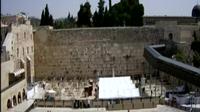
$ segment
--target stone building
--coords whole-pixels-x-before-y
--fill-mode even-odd
[[[34,70],[34,52],[33,35],[32,26],[31,26],[29,21],[26,21],[24,24],[16,23],[6,26],[4,24],[4,28],[10,30],[5,30],[5,32],[1,32],[1,37],[5,37],[2,39],[1,50],[1,111],[3,112],[7,111],[8,108],[11,108],[17,105],[25,100],[27,96],[27,84],[33,82]]]
[[[199,22],[200,22],[200,5],[198,4],[194,6],[192,10],[191,16],[166,16],[168,15],[164,16],[144,16],[143,22],[144,20],[144,25],[154,25],[157,23],[155,22],[164,21],[176,21],[178,25],[193,25]]]

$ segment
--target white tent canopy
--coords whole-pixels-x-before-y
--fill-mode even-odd
[[[130,77],[112,77],[108,78],[100,78],[99,81],[99,99],[111,99],[128,98],[138,97],[140,96],[139,93],[139,89],[135,87],[135,85],[132,81]]]
[[[48,90],[47,93],[54,94],[56,94],[56,90],[55,92],[52,88],[51,90]]]

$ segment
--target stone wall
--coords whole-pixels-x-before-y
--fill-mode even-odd
[[[27,86],[27,81],[25,79],[21,81],[11,87],[5,91],[3,92],[1,92],[1,112],[7,112],[8,110],[7,106],[8,102],[9,99],[12,103],[13,102],[13,98],[15,95],[17,102],[16,101],[17,105],[19,104],[18,100],[19,100],[18,98],[20,97],[18,97],[20,94],[21,98],[21,102],[23,102],[23,91],[24,89],[26,93],[27,89],[26,91]],[[14,107],[13,103],[12,106]]]
[[[157,43],[161,39],[162,39],[164,34],[163,30],[153,27],[128,27],[106,28],[93,28],[73,29],[53,30],[46,27],[40,27],[34,34],[34,41],[35,47],[34,51],[35,67],[35,71],[36,81],[44,78],[48,78],[50,79],[58,77],[72,78],[77,76],[82,78],[102,76],[112,76],[113,70],[116,76],[120,75],[138,75],[143,74],[143,62],[144,64],[143,51],[144,45]]]
[[[1,65],[1,91],[7,87],[9,86],[9,73],[13,71],[14,71],[14,62],[12,61],[5,61],[7,62],[2,62]]]

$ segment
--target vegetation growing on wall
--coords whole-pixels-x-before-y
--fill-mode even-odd
[[[179,61],[183,62],[184,64],[186,61],[187,56],[186,58],[186,56],[182,51],[178,50],[175,56],[176,60]]]

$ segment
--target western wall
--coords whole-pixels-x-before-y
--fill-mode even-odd
[[[128,27],[106,28],[90,28],[74,29],[70,29],[56,30],[51,28],[45,27],[41,27],[34,32],[34,44],[35,72],[35,76],[36,80],[46,79],[44,78],[50,79],[58,77],[69,78],[77,77],[82,78],[95,78],[98,76],[112,76],[113,72],[116,76],[129,75],[138,75],[143,74],[143,67],[144,63],[143,52],[144,45],[153,44],[157,43],[159,40],[163,38],[164,32],[161,28],[151,27]]]

